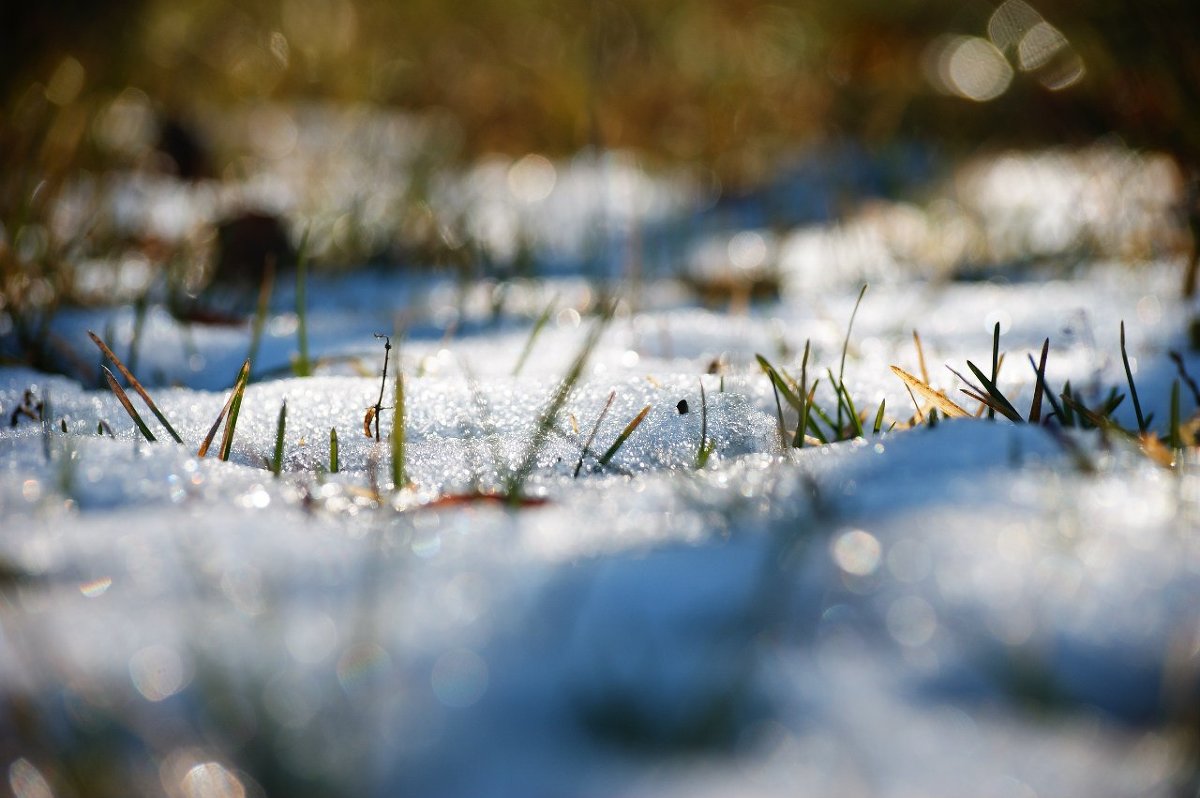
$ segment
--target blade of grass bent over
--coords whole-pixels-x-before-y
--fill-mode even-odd
[[[604,453],[598,460],[599,465],[602,467],[607,465],[625,443],[632,434],[643,421],[651,409],[652,405],[646,405],[629,423],[615,441]]]
[[[156,440],[133,406],[128,396],[107,367],[101,366],[104,376],[110,388],[134,423],[145,438],[152,443]]]
[[[968,360],[967,366],[981,383],[989,396],[994,399],[998,410],[1011,420],[1018,423],[1023,423],[1024,419],[996,387],[994,382],[987,377],[975,364]]]
[[[903,381],[909,388],[929,401],[947,417],[969,417],[969,413],[940,391],[905,371],[894,365],[890,367],[893,373]]]
[[[184,443],[181,438],[154,402],[141,384],[97,334],[89,330],[88,335],[101,351],[104,356],[108,358],[143,400],[154,415],[177,443]]]

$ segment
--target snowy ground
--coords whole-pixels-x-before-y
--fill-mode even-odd
[[[573,277],[515,286],[505,319],[488,322],[489,291],[368,272],[309,286],[311,350],[328,361],[313,378],[263,378],[247,388],[230,463],[195,455],[249,346],[248,328],[182,327],[156,306],[148,311],[137,364],[151,391],[186,443],[143,442],[111,394],[79,381],[12,368],[0,370],[0,407],[9,414],[28,388],[52,406],[49,428],[24,420],[0,433],[0,751],[14,795],[715,796],[1176,796],[1196,780],[1194,730],[1200,687],[1200,461],[1166,471],[1118,439],[967,419],[799,451],[780,447],[774,399],[755,353],[797,374],[806,339],[820,373],[836,369],[858,288],[851,277],[811,295],[793,274],[779,302],[728,313],[684,302],[677,284],[653,283],[627,298],[605,331],[524,489],[540,502],[513,509],[494,502],[433,503],[440,496],[497,488],[522,458],[546,400],[591,330],[594,286]],[[1144,410],[1163,425],[1191,307],[1176,300],[1180,263],[1064,267],[1054,279],[965,282],[891,279],[871,285],[852,328],[845,381],[869,419],[886,399],[886,427],[913,415],[911,400],[889,365],[918,372],[911,330],[920,330],[933,382],[974,408],[944,364],[990,363],[992,325],[1002,325],[1002,389],[1024,411],[1033,392],[1029,356],[1050,336],[1049,382],[1071,384],[1092,402],[1125,383],[1117,332],[1123,318]],[[363,413],[378,397],[382,346],[371,334],[398,326],[410,329],[397,351],[407,380],[409,491],[392,494],[386,448],[362,436]],[[124,308],[62,316],[55,331],[91,359],[85,329],[106,330],[126,353],[136,315]],[[254,373],[276,375],[295,353],[297,320],[281,286]],[[571,477],[583,443],[611,390],[617,396],[591,447],[602,452],[644,405],[651,411],[605,469],[589,456],[578,479]],[[554,296],[557,308],[518,377],[512,373],[534,316]],[[266,472],[282,400],[289,412],[282,478]],[[698,470],[703,381],[713,459]],[[329,427],[339,429],[342,473],[327,475]],[[1134,424],[1128,400],[1116,418]],[[1182,415],[1197,411],[1184,389]],[[102,419],[117,435],[95,435]]]

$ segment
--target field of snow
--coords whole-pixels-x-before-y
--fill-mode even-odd
[[[597,325],[598,285],[573,275],[511,284],[495,320],[496,285],[466,287],[384,270],[310,279],[305,323],[317,376],[288,377],[299,327],[290,286],[279,283],[227,462],[196,455],[250,346],[250,328],[185,325],[151,305],[137,341],[136,370],[185,442],[177,446],[142,408],[158,442],[145,442],[111,393],[95,380],[0,368],[0,405],[7,417],[31,395],[49,407],[44,424],[19,415],[0,434],[0,752],[14,796],[659,796],[1175,796],[1196,790],[1200,674],[1200,459],[1192,446],[1173,470],[1158,465],[1119,435],[966,418],[907,428],[913,400],[889,366],[920,373],[912,332],[919,330],[932,382],[974,411],[950,370],[991,363],[994,324],[1006,357],[998,385],[1024,414],[1036,383],[1029,361],[1050,337],[1047,382],[1071,385],[1090,407],[1126,384],[1119,339],[1121,319],[1143,410],[1166,428],[1178,350],[1189,373],[1200,374],[1185,333],[1196,306],[1177,299],[1182,266],[1175,260],[1047,266],[991,281],[951,280],[941,269],[909,270],[894,241],[865,220],[793,232],[790,260],[770,235],[751,227],[732,233],[726,250],[735,268],[776,251],[784,285],[777,302],[706,310],[672,280],[629,284],[540,450],[516,505],[485,499],[522,466],[549,398]],[[837,407],[831,389],[862,277],[873,278],[849,333],[844,381],[867,422],[864,437],[824,446],[782,446],[771,385],[754,355],[798,375],[806,340],[822,406]],[[382,412],[381,444],[363,435],[364,414],[380,395],[381,333],[399,331],[392,354],[405,376],[408,488],[391,485],[390,410]],[[133,307],[62,313],[54,334],[98,365],[85,330],[103,332],[125,358],[138,323]],[[870,260],[876,243],[894,256],[891,266],[817,280],[820,257]],[[279,478],[267,469],[284,400],[288,419]],[[649,413],[605,466],[597,458],[645,406]],[[575,478],[575,465],[611,392],[616,395]],[[328,474],[330,427],[338,431],[341,471]],[[532,319],[551,304],[549,323],[531,340]],[[1186,420],[1198,411],[1185,387],[1179,412]],[[1129,399],[1113,418],[1137,426]],[[881,400],[886,402],[881,434],[870,430]]]

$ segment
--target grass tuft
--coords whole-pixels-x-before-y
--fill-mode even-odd
[[[602,334],[611,320],[616,308],[616,301],[606,303],[602,314],[590,331],[574,361],[550,397],[538,420],[532,437],[516,468],[509,473],[505,482],[504,494],[511,505],[519,505],[523,498],[522,491],[552,430],[556,427],[558,417],[580,379]]]
[[[142,399],[153,414],[177,443],[184,443],[181,438],[141,384],[132,373],[120,360],[106,343],[93,331],[89,330],[88,335],[100,350],[103,356],[108,358]],[[111,387],[113,380],[112,375],[107,368],[101,366]]]
[[[102,365],[102,372],[110,388],[146,440],[154,442],[155,438],[132,404],[127,394],[119,384],[110,370]]]
[[[891,369],[894,374],[901,379],[910,390],[920,395],[946,416],[951,418],[962,417],[970,417],[969,413],[943,393],[897,366],[893,365]],[[929,417],[931,425],[935,423],[932,419],[932,412]],[[918,416],[921,412],[919,406]]]
[[[248,378],[250,369],[250,361],[246,360],[240,369],[233,388],[217,418],[214,422],[202,443],[196,455],[200,458],[204,458],[208,451],[222,422],[231,409],[234,399],[244,387],[245,382]]]

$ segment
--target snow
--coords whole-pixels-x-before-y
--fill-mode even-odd
[[[813,293],[795,278],[778,302],[729,313],[680,302],[678,285],[655,282],[617,308],[536,461],[523,506],[436,499],[497,490],[526,453],[546,401],[594,326],[592,285],[570,276],[513,284],[503,318],[488,319],[490,285],[468,288],[367,270],[337,279],[313,277],[308,326],[313,355],[331,359],[310,379],[279,376],[295,351],[297,324],[288,287],[277,293],[255,374],[275,375],[247,387],[230,462],[195,455],[249,346],[249,328],[183,327],[159,307],[149,309],[137,369],[187,445],[142,441],[112,395],[92,381],[0,368],[0,407],[10,413],[29,388],[53,408],[49,428],[26,420],[0,432],[0,691],[7,709],[0,733],[11,785],[64,784],[83,766],[140,794],[213,795],[615,796],[620,795],[1120,796],[1173,794],[1196,773],[1178,724],[1200,697],[1200,471],[1193,452],[1176,472],[1161,469],[1118,438],[965,419],[805,450],[781,450],[771,387],[753,359],[758,352],[795,375],[807,339],[825,404],[859,286],[845,274]],[[1116,323],[1124,318],[1143,408],[1164,420],[1190,305],[1175,299],[1180,265],[1168,259],[1136,265],[1098,262],[1039,281],[884,280],[867,291],[849,340],[845,381],[870,418],[884,399],[888,423],[911,416],[911,399],[888,365],[918,372],[911,330],[919,329],[933,382],[973,409],[943,365],[990,364],[992,325],[1002,325],[1002,390],[1022,409],[1033,394],[1031,356],[1051,337],[1048,379],[1080,388],[1091,401],[1124,381]],[[387,443],[393,413],[383,412],[381,445],[362,435],[363,413],[378,399],[383,333],[400,315],[409,329],[393,351],[405,374],[409,489],[392,494]],[[111,330],[119,354],[129,350],[133,309],[64,313],[55,331],[85,353],[84,329]],[[520,373],[512,373],[534,316],[556,295],[557,308]],[[265,470],[284,399],[289,422],[281,478]],[[596,458],[645,405],[651,410],[606,468]],[[616,393],[577,480],[573,467],[611,391]],[[338,428],[342,472],[327,475],[329,428]],[[713,458],[697,470],[703,404]],[[559,171],[558,190],[577,191],[578,172]],[[826,228],[825,252],[845,242],[845,230]],[[513,168],[492,165],[489,180],[513,180]],[[1128,400],[1116,418],[1133,424]]]

